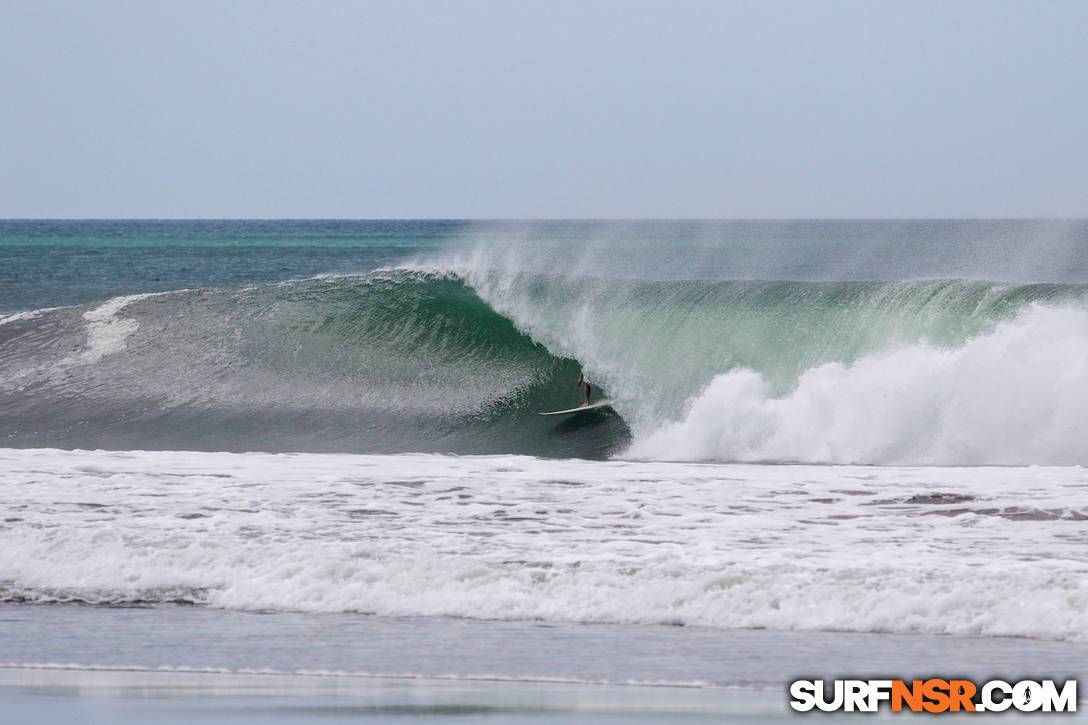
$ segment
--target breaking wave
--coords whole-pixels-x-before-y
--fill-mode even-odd
[[[958,280],[859,282],[623,280],[504,270],[463,261],[231,289],[200,289],[123,297],[92,305],[17,313],[0,322],[0,445],[29,446],[281,451],[515,453],[563,457],[623,456],[642,459],[872,463],[1088,463],[1088,441],[1079,413],[1088,403],[1088,287],[1065,284],[1019,284]],[[556,422],[536,413],[578,404],[578,370],[583,369],[615,409]]]

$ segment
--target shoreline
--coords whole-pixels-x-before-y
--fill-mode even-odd
[[[1083,678],[1082,665],[1088,658],[1088,643],[1006,637],[794,631],[625,624],[587,624],[424,617],[387,617],[344,613],[258,612],[171,605],[137,607],[0,603],[0,621],[6,631],[0,657],[0,671],[81,672],[295,676],[363,680],[386,679],[524,683],[676,688],[691,691],[740,689],[783,693],[791,680],[863,676],[921,677],[942,673],[976,679]]]
[[[685,721],[743,722],[755,716],[762,720],[790,717],[784,694],[742,690],[713,690],[569,683],[481,681],[291,675],[85,670],[73,671],[0,668],[0,704],[14,721],[60,722],[78,719],[82,722],[180,722],[198,719],[202,722],[283,722],[345,720],[382,723],[392,718],[420,723],[453,716],[462,722],[538,722],[543,718],[554,721],[646,723]]]

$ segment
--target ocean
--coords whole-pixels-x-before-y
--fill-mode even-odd
[[[176,717],[293,719],[290,697],[273,712],[254,706],[295,687],[328,716],[535,720],[787,719],[786,682],[804,676],[1078,677],[1088,652],[1088,220],[516,221],[34,221],[0,220],[0,698],[39,714],[50,693],[97,687],[141,718],[124,687],[202,693],[238,709],[175,711]],[[538,414],[580,404],[579,373],[611,407],[559,419]],[[112,722],[114,706],[83,715]]]

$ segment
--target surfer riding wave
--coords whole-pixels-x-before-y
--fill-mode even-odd
[[[584,371],[580,371],[579,378],[577,384],[580,388],[584,386],[584,400],[580,407],[587,407],[590,405],[591,391],[591,386],[589,382],[584,379]]]

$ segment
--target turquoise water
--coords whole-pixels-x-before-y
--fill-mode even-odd
[[[227,287],[274,282],[326,273],[362,272],[396,263],[408,253],[437,245],[457,234],[465,225],[455,222],[172,221],[0,221],[0,313],[93,302],[124,294],[208,287]]]
[[[623,453],[697,460],[803,460],[815,462],[1088,463],[1088,452],[1071,423],[1059,419],[1051,451],[1024,450],[1019,443],[1084,386],[1072,379],[1057,391],[1039,385],[1038,371],[1080,354],[1079,317],[1088,307],[1088,223],[1080,221],[709,221],[703,222],[229,221],[0,221],[0,352],[0,435],[7,445],[243,451],[519,453],[600,458]],[[990,406],[1011,383],[1038,390],[1027,397],[1036,414],[1019,430],[978,433],[956,442],[931,423]],[[770,440],[792,422],[818,426],[831,417],[861,419],[865,397],[912,391],[875,437],[859,423],[828,442]],[[1020,355],[949,372],[941,355],[967,355],[978,340],[1033,338],[1028,348],[1045,359],[1016,369]],[[556,422],[535,414],[580,403],[575,381],[582,370],[614,408],[596,415]],[[993,386],[965,401],[942,403],[936,389],[967,376]],[[905,416],[919,416],[936,438],[903,448]],[[844,366],[849,381],[812,382]],[[697,420],[705,406],[737,413]],[[860,369],[881,366],[876,389]],[[998,404],[1020,414],[1023,400]],[[1069,315],[1063,323],[1037,317]]]
[[[533,222],[449,220],[354,221],[333,220],[0,220],[0,313],[98,301],[117,295],[197,287],[257,284],[329,273],[360,273],[395,264],[441,247],[470,248],[484,244],[495,257],[515,251],[536,270],[654,279],[882,280],[962,277],[1025,282],[1088,282],[1088,222],[1081,220],[736,221],[609,221]]]
[[[797,676],[1075,676],[1084,656],[1083,465],[1088,464],[1088,222],[1072,220],[527,222],[421,221],[0,221],[0,490],[0,652],[0,698],[9,712],[65,720],[370,718],[655,721],[784,717],[784,682]],[[613,407],[559,421],[536,414],[580,403],[579,372]],[[718,697],[728,690],[587,685],[632,680],[760,689],[753,697]],[[354,673],[315,684],[299,671],[314,668]],[[246,669],[274,669],[282,685],[245,680]],[[156,667],[223,669],[213,675],[145,672]],[[507,687],[466,679],[481,675],[516,681]],[[49,668],[60,662],[83,668],[70,676]],[[527,679],[570,679],[552,688]]]

